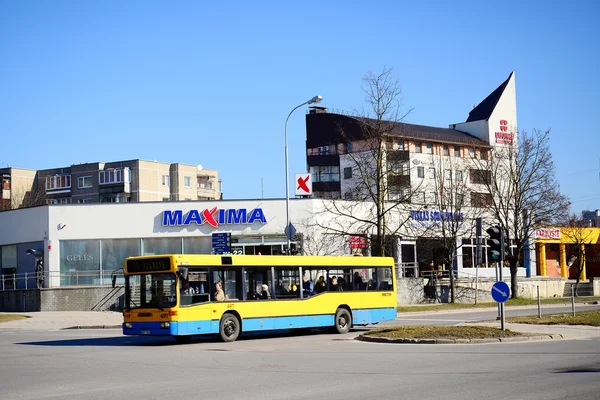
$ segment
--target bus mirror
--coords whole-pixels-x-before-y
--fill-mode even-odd
[[[183,280],[187,280],[188,278],[188,268],[179,268],[179,278]]]
[[[113,275],[112,278],[112,288],[115,288],[116,284],[116,277],[117,279],[116,275]]]

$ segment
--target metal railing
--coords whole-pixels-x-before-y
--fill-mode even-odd
[[[6,274],[0,274],[0,290],[30,289],[43,288],[73,287],[94,286],[111,286],[113,277],[116,277],[116,285],[124,285],[124,277],[122,269],[116,271],[71,271],[67,273],[51,272],[52,273],[44,272],[45,273],[30,272]]]
[[[402,278],[411,277],[419,277],[419,272],[418,263],[414,262],[408,262],[404,263],[396,264],[398,275],[398,277]]]

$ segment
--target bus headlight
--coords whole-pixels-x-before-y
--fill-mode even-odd
[[[168,328],[170,327],[170,323],[168,322],[161,322],[160,324],[160,328]]]
[[[132,327],[132,323],[125,323],[125,328],[128,329],[132,329],[133,325]]]

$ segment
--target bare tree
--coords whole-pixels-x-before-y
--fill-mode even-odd
[[[532,134],[522,131],[518,136],[518,141],[496,150],[492,157],[485,159],[476,159],[479,168],[472,171],[471,179],[485,187],[486,191],[484,198],[489,204],[489,211],[504,231],[507,238],[513,239],[512,253],[507,256],[510,265],[512,298],[517,298],[517,268],[524,265],[524,250],[528,250],[528,246],[536,225],[550,224],[565,217],[570,207],[570,200],[561,193],[555,177],[555,169],[549,144],[550,130],[544,131],[534,130]]]
[[[480,216],[482,210],[475,207],[469,208],[469,216],[474,219],[465,222],[464,215],[468,207],[471,189],[467,182],[467,177],[463,170],[464,166],[459,164],[454,157],[442,157],[442,154],[432,155],[432,170],[434,175],[433,184],[433,197],[430,202],[435,207],[437,215],[433,216],[434,224],[430,227],[441,246],[441,258],[449,270],[450,284],[450,300],[453,304],[456,299],[456,287],[453,267],[459,245],[459,240],[465,237],[471,237],[473,232],[473,225],[471,221]],[[425,231],[419,236],[424,236]]]
[[[570,215],[568,223],[568,229],[562,230],[568,242],[571,244],[570,255],[568,262],[569,267],[575,265],[577,273],[575,288],[575,296],[577,296],[580,282],[585,265],[586,256],[585,247],[586,244],[590,244],[593,236],[593,232],[590,228],[585,226],[585,222],[580,219],[575,215]]]
[[[35,184],[31,187],[24,185],[13,186],[10,190],[11,194],[11,198],[6,201],[0,202],[0,211],[15,209],[32,207],[46,204],[46,195],[44,191],[39,189]]]
[[[361,236],[369,243],[372,255],[392,255],[391,240],[395,238],[399,230],[409,219],[408,213],[402,216],[397,206],[411,202],[410,173],[408,151],[398,148],[397,140],[402,130],[402,121],[411,111],[401,113],[401,88],[398,80],[393,76],[391,68],[384,68],[381,73],[376,74],[371,72],[365,75],[363,88],[368,109],[360,112],[355,111],[351,119],[359,127],[360,137],[355,137],[342,126],[338,126],[340,143],[334,143],[340,153],[340,165],[350,172],[346,177],[349,182],[343,196],[347,201],[336,201],[325,203],[325,211],[341,218],[325,227],[329,232],[341,235],[354,235]]]
[[[301,244],[302,242],[302,255],[333,255],[338,253],[334,250],[337,248],[338,240],[342,238],[335,234],[325,232],[321,229],[318,229],[318,224],[314,223],[312,218],[307,218],[301,222],[302,228],[302,234],[298,234]]]

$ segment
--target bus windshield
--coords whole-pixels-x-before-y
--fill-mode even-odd
[[[176,277],[174,273],[151,273],[147,274],[138,274],[126,276],[125,289],[125,309],[142,308],[166,308],[175,307],[177,301],[176,292]]]

